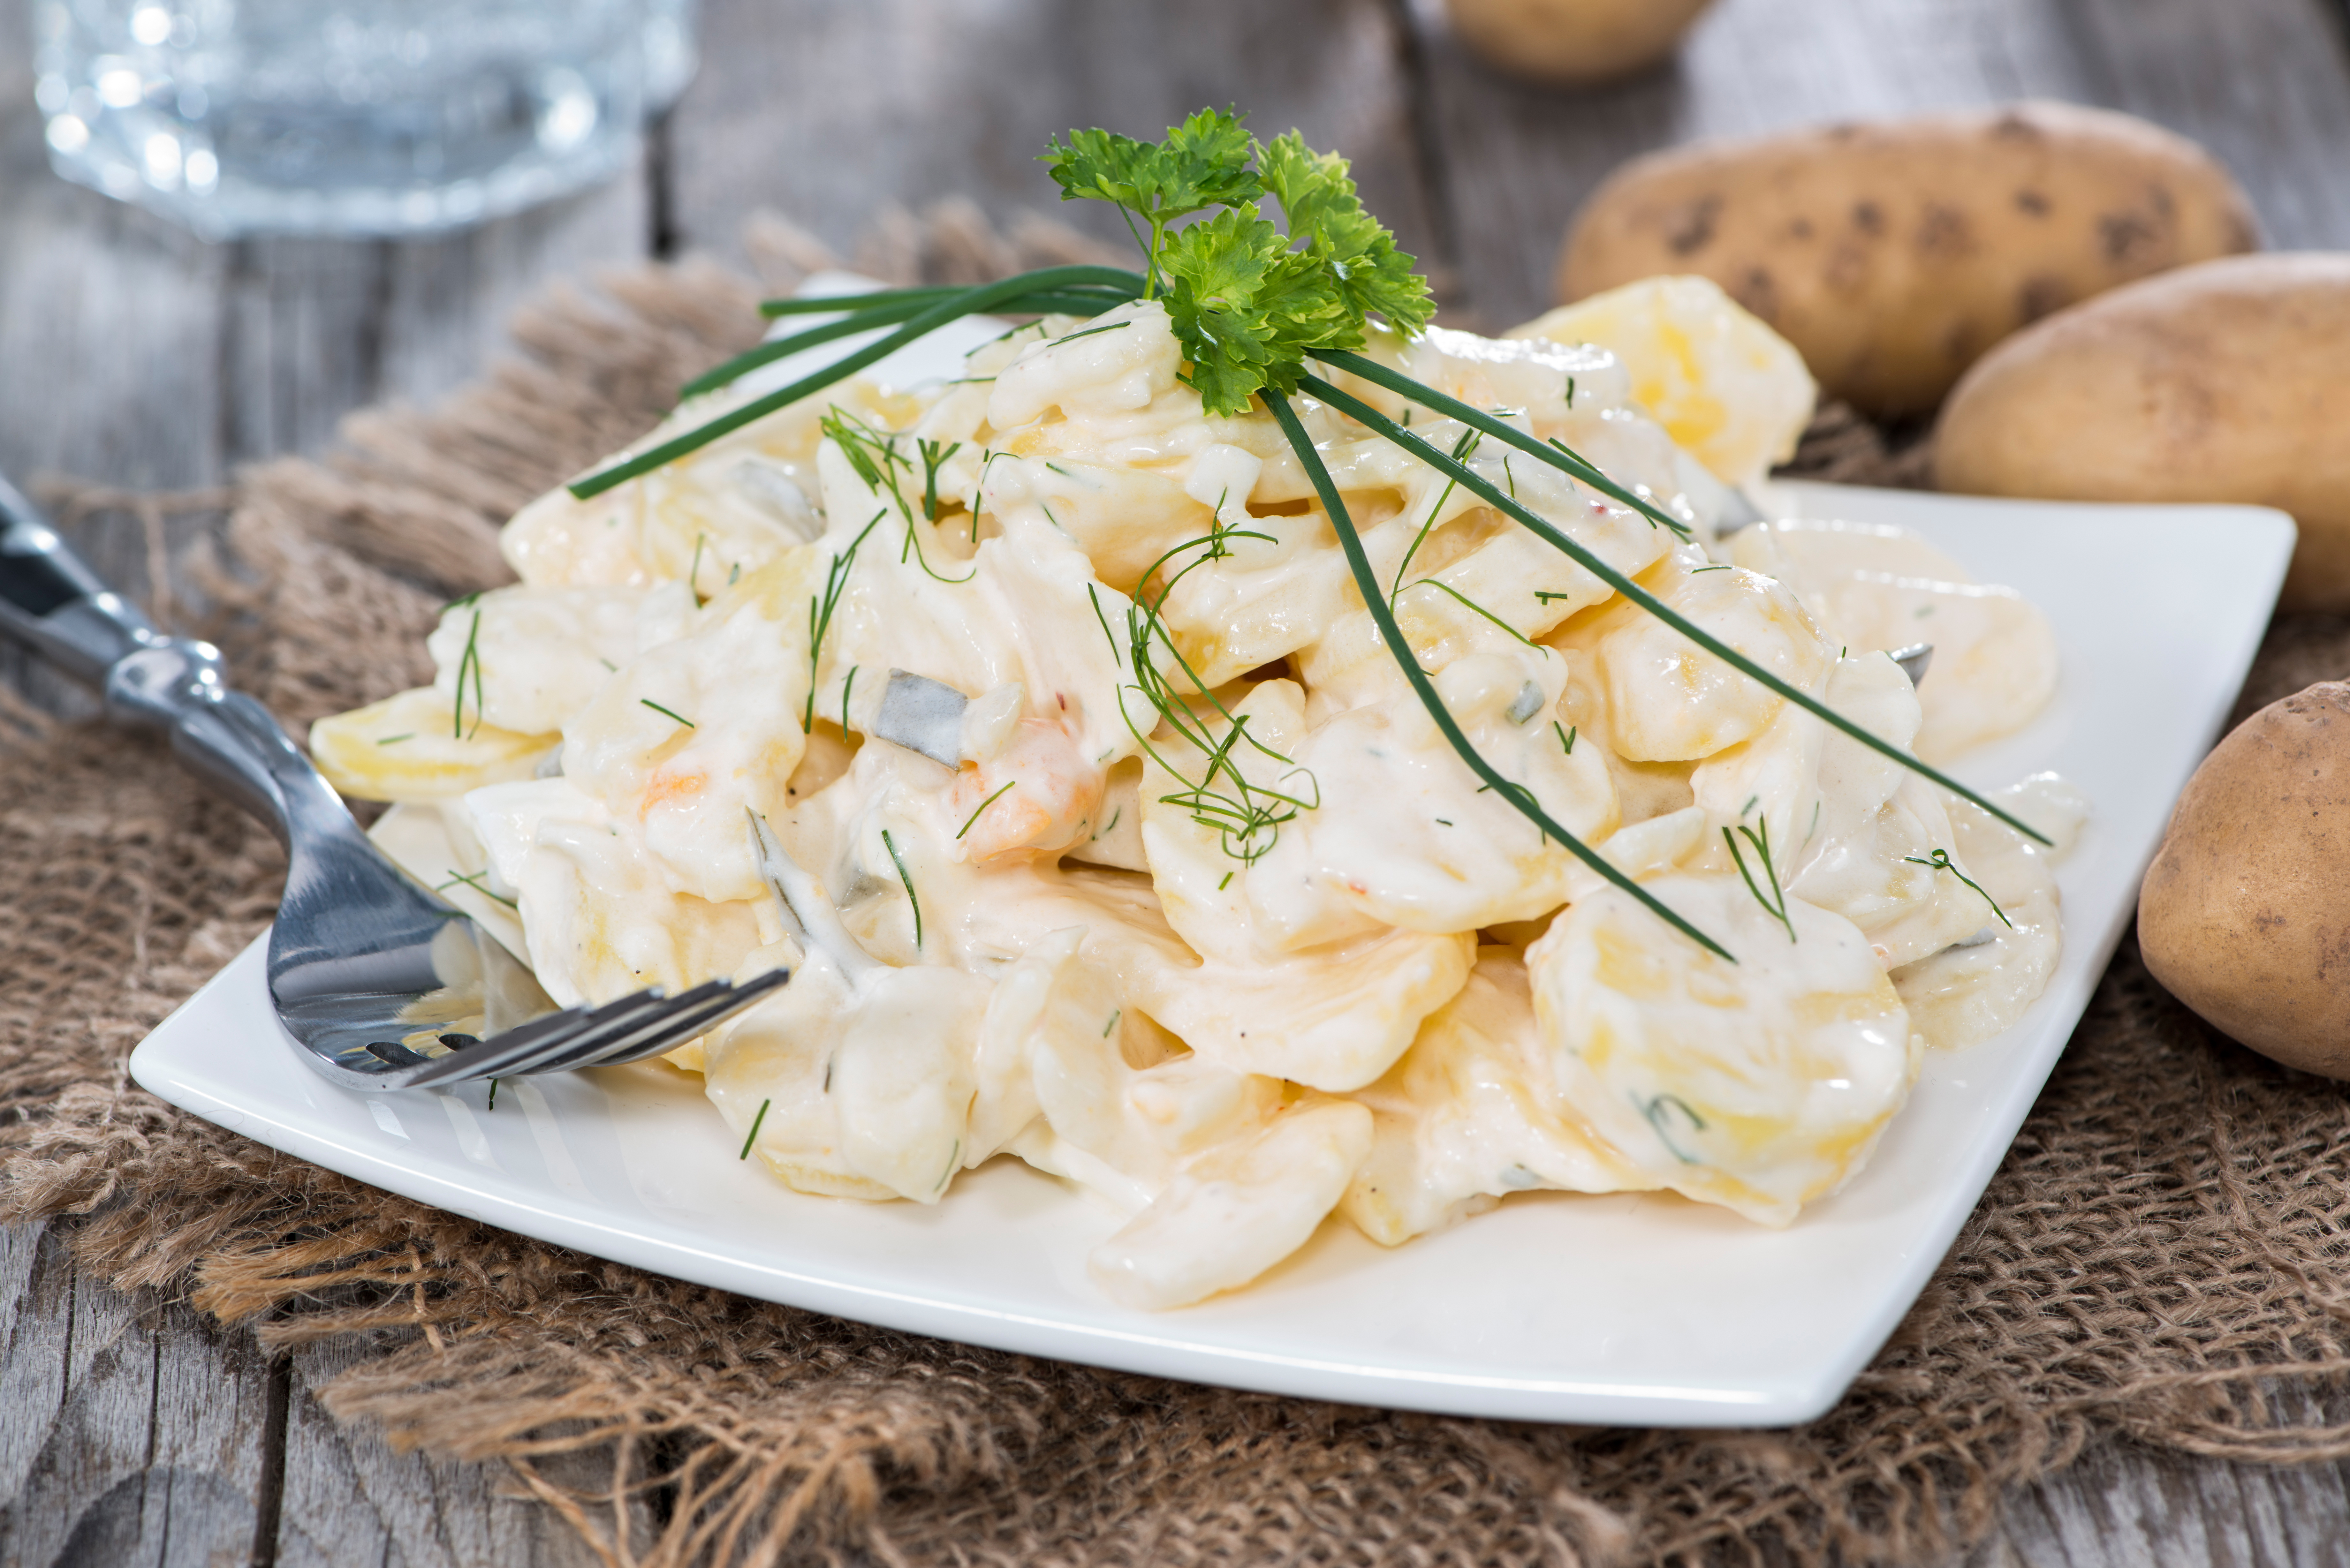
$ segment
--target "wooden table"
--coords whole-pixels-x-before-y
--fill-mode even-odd
[[[2272,247],[2350,248],[2350,67],[2343,0],[1721,0],[1675,65],[1627,86],[1566,97],[1509,84],[1461,57],[1428,0],[707,0],[703,70],[631,173],[605,190],[450,239],[411,244],[269,240],[212,247],[47,174],[24,47],[29,0],[0,0],[0,469],[148,489],[213,486],[252,460],[326,447],[343,412],[383,399],[431,400],[480,369],[509,309],[557,275],[697,250],[740,257],[743,220],[759,207],[786,214],[850,256],[879,206],[970,195],[1000,217],[1052,206],[1034,156],[1050,131],[1098,122],[1145,135],[1203,102],[1243,104],[1266,132],[1291,126],[1352,156],[1369,203],[1445,282],[1455,317],[1498,327],[1542,308],[1559,230],[1583,193],[1626,155],[1698,136],[2037,95],[2118,107],[2165,123],[2209,145],[2250,189]],[[351,1353],[325,1347],[272,1362],[177,1302],[120,1295],[77,1278],[57,1236],[32,1227],[0,1236],[0,1565],[585,1563],[592,1559],[551,1516],[503,1494],[500,1471],[396,1457],[369,1434],[336,1430],[311,1395]],[[2350,1464],[2279,1470],[2111,1448],[2012,1499],[1978,1563],[2350,1563]],[[143,531],[121,515],[94,519],[81,543],[121,585],[148,581]],[[55,683],[6,663],[0,676],[58,702]],[[1111,239],[1118,234],[1105,211],[1056,209]]]

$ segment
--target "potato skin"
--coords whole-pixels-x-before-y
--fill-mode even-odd
[[[2084,500],[2238,502],[2272,505],[2293,514],[2301,533],[2280,600],[2284,609],[2350,610],[2350,253],[2279,253],[2205,263],[2137,283],[2062,313],[2003,343],[1967,374],[1943,410],[1935,442],[1935,480],[1940,489],[1976,493]]]
[[[2126,115],[2054,103],[2030,103],[1877,124],[1845,124],[1746,141],[1694,145],[1631,161],[1594,192],[1570,228],[1557,274],[1558,296],[1566,302],[1652,274],[1701,272],[1796,345],[1826,392],[1878,417],[1929,411],[1979,355],[2010,333],[2080,299],[2158,271],[2253,248],[2257,238],[2251,206],[2224,168],[2191,141]]]
[[[1666,57],[1711,0],[1447,0],[1453,32],[1489,65],[1508,73],[1555,85],[1579,85],[1603,82],[1633,74]]]
[[[2350,1078],[2350,682],[2322,682],[2262,709],[2225,737],[2189,780],[2142,886],[2137,925],[2142,956],[2156,979],[2209,1023],[2246,1045],[2288,1065],[2335,1078]]]

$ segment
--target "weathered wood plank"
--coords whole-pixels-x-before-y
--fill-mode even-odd
[[[224,472],[212,410],[219,354],[220,253],[159,220],[53,178],[47,168],[26,57],[12,47],[0,51],[0,467],[22,475],[39,467],[107,475],[120,484],[157,487],[210,484]],[[21,39],[29,28],[26,0],[0,0],[0,38]]]
[[[66,1347],[47,1332],[47,1324],[62,1317],[62,1298],[69,1287],[70,1272],[43,1267],[42,1226],[0,1227],[0,1411],[9,1417],[0,1421],[0,1495],[12,1500],[21,1494],[39,1456],[50,1415],[63,1407],[66,1386]]]
[[[345,413],[383,400],[429,403],[480,372],[515,309],[556,276],[582,276],[644,258],[649,231],[644,181],[632,178],[451,237],[394,243],[260,237],[226,246],[221,283],[220,446],[226,463],[328,448]]]
[[[0,49],[0,469],[26,484],[45,472],[99,476],[124,487],[179,489],[216,485],[226,472],[216,415],[221,265],[214,251],[156,219],[55,179],[47,170],[26,57],[20,50]],[[74,532],[101,572],[140,597],[146,588],[146,542],[136,521],[117,516]],[[54,709],[80,706],[78,695],[11,648],[0,648],[0,676]],[[0,37],[22,38],[29,28],[26,0],[0,0]]]
[[[390,1568],[588,1568],[598,1560],[568,1527],[524,1493],[502,1467],[454,1463],[395,1452],[373,1431],[337,1428],[313,1391],[368,1351],[358,1345],[310,1348],[273,1367],[243,1330],[219,1331],[183,1304],[119,1293],[78,1281],[58,1233],[42,1226],[0,1229],[0,1563],[12,1568],[130,1568],[273,1561],[282,1568],[340,1568],[363,1562]],[[556,1479],[592,1488],[605,1478],[587,1462],[550,1468]]]
[[[1996,1535],[1967,1559],[1967,1568],[2152,1568],[2175,1563],[2337,1568],[2350,1562],[2350,1472],[2338,1463],[2272,1468],[2155,1452],[2119,1442],[2095,1448],[2072,1468],[2008,1499]]]
[[[286,1438],[283,1504],[277,1538],[279,1568],[338,1568],[352,1563],[381,1563],[388,1568],[589,1568],[599,1560],[568,1526],[527,1495],[503,1467],[432,1460],[416,1453],[396,1453],[372,1429],[338,1427],[317,1402],[314,1391],[369,1352],[358,1345],[328,1345],[306,1349],[293,1356],[292,1397]],[[549,1467],[550,1476],[591,1488],[607,1479],[580,1465]]]
[[[640,173],[477,229],[437,239],[385,246],[380,321],[375,324],[377,376],[368,400],[395,400],[426,405],[475,377],[504,341],[508,318],[558,277],[590,281],[598,272],[638,264],[648,256],[651,230],[648,180]]]
[[[1978,0],[1966,4],[1887,5],[1869,0],[1721,0],[1701,20],[1673,63],[1608,88],[1561,91],[1513,81],[1468,57],[1442,26],[1440,0],[1411,0],[1423,33],[1431,132],[1460,252],[1464,296],[1487,325],[1505,326],[1548,307],[1557,244],[1575,207],[1617,164],[1641,152],[1704,137],[1747,134],[1855,116],[1898,114],[2037,95],[2105,105],[2146,116],[2208,144],[2245,181],[2273,245],[2341,247],[2350,239],[2350,73],[2340,30],[2314,0]]]
[[[762,205],[779,211],[847,254],[886,201],[918,209],[947,196],[969,196],[1003,223],[1024,212],[1044,212],[1121,246],[1130,243],[1116,215],[1097,202],[1062,202],[1035,158],[1054,133],[1094,124],[1149,137],[1204,104],[1243,106],[1263,135],[1298,127],[1314,145],[1345,149],[1368,201],[1411,249],[1426,251],[1434,234],[1415,149],[1397,15],[1381,0],[1285,0],[1284,5],[1153,4],[1147,0],[813,0],[787,10],[756,0],[711,0],[704,12],[704,75],[673,113],[675,222],[687,243],[727,254],[744,218]]]
[[[257,1498],[270,1460],[261,1438],[267,1398],[268,1367],[247,1334],[216,1331],[183,1303],[77,1286],[59,1236],[28,1229],[10,1232],[9,1247],[32,1251],[31,1266],[10,1322],[8,1362],[30,1369],[33,1393],[57,1389],[54,1403],[10,1405],[9,1459],[32,1451],[0,1515],[0,1563],[168,1568],[246,1561],[255,1546]]]
[[[2218,6],[2184,0],[2074,0],[2059,10],[2075,48],[2083,82],[2097,101],[2147,117],[2189,135],[2217,154],[2247,187],[2273,248],[2350,248],[2350,47],[2345,44],[2350,12],[2339,0],[2233,0]]]

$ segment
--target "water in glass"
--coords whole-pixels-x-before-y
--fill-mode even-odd
[[[601,180],[634,158],[648,92],[647,44],[664,48],[654,89],[672,93],[691,67],[691,14],[674,0],[35,0],[36,89],[53,164],[65,176],[167,213],[212,238],[258,231],[355,234],[432,233],[515,210]]]

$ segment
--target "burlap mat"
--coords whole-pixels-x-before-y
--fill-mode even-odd
[[[1938,1561],[1986,1531],[2003,1488],[2046,1474],[2101,1439],[2276,1462],[2350,1455],[2350,1421],[2325,1415],[2350,1361],[2342,1087],[2284,1072],[2215,1036],[2158,990],[2126,945],[1983,1203],[1896,1338],[1830,1416],[1796,1430],[1746,1433],[1595,1430],[1408,1416],[1171,1384],[913,1338],[657,1278],[428,1210],[281,1156],[162,1106],[126,1082],[128,1048],[268,919],[282,863],[268,835],[184,781],[155,746],[112,732],[47,722],[18,702],[0,711],[0,1130],[5,1217],[66,1216],[80,1266],[99,1280],[177,1293],[279,1347],[330,1335],[372,1335],[377,1351],[326,1388],[328,1407],[448,1454],[504,1461],[619,1564],[876,1559],[893,1563],[1597,1563],[1728,1560],[1906,1563]],[[421,680],[421,638],[444,597],[500,578],[493,529],[510,508],[646,425],[681,379],[754,335],[753,284],[707,265],[604,279],[599,296],[561,295],[518,323],[519,358],[437,411],[362,414],[331,462],[283,462],[246,475],[222,547],[196,571],[240,677],[293,727]],[[894,252],[858,258],[886,275],[968,275],[1055,254],[1051,236],[1009,244],[963,210],[898,225]],[[2350,670],[2350,625],[2301,619],[2272,633],[2247,701]],[[1815,430],[1804,465],[1850,479],[1915,475],[1865,424],[1832,415]],[[599,1498],[546,1480],[548,1455],[608,1451],[618,1491]],[[791,230],[769,225],[761,252],[782,269],[818,259]]]

